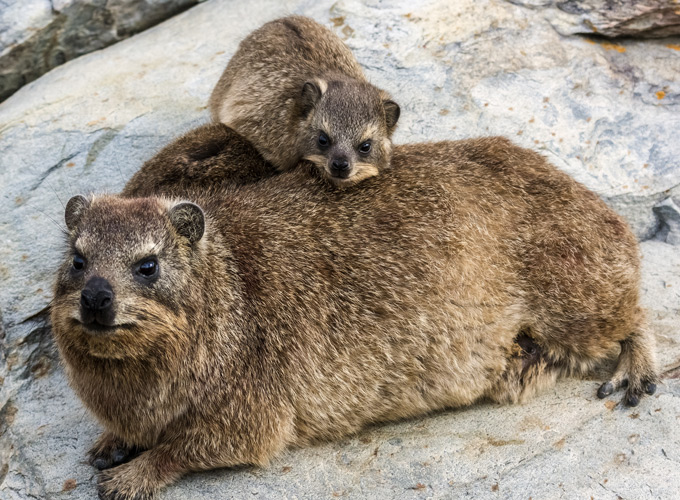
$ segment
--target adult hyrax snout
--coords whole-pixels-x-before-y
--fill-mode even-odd
[[[110,327],[114,326],[115,317],[114,298],[113,290],[110,283],[106,279],[96,276],[94,276],[87,281],[81,293],[80,303],[81,319],[82,323],[87,330],[92,330],[96,331],[101,330],[105,331]],[[74,256],[73,263],[75,270],[84,266],[84,260],[79,256]]]

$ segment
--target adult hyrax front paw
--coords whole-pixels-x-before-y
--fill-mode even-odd
[[[149,500],[155,497],[158,490],[153,483],[153,477],[144,477],[140,470],[131,463],[127,463],[114,468],[103,471],[99,474],[97,488],[99,500]]]
[[[117,466],[128,461],[133,458],[138,452],[137,448],[128,446],[119,438],[109,432],[104,432],[88,452],[88,460],[90,464],[98,470],[102,470]]]

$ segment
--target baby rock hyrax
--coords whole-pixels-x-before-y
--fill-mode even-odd
[[[624,221],[591,192],[547,163],[542,157],[500,138],[395,146],[390,175],[378,176],[340,194],[312,170],[297,169],[254,182],[230,182],[236,160],[240,168],[259,168],[261,158],[228,153],[246,150],[240,136],[225,134],[225,146],[217,149],[226,173],[212,195],[185,183],[175,190],[163,181],[171,151],[185,162],[183,150],[196,151],[203,131],[217,138],[214,125],[186,137],[162,153],[166,161],[149,161],[120,196],[72,197],[64,216],[70,234],[65,258],[57,274],[52,310],[53,331],[73,389],[106,429],[91,451],[91,463],[100,469],[99,490],[102,499],[145,499],[186,472],[245,464],[265,464],[284,448],[352,434],[370,423],[410,417],[487,398],[499,401],[519,401],[562,375],[582,373],[620,347],[619,362],[611,380],[600,387],[600,397],[626,386],[624,401],[631,406],[655,388],[654,345],[638,300],[639,263],[637,243]],[[215,159],[204,158],[216,178],[220,177]]]
[[[269,22],[245,38],[230,61],[210,97],[210,108],[213,120],[229,125],[255,145],[265,159],[281,170],[291,169],[303,158],[310,160],[335,185],[351,185],[378,174],[389,164],[391,152],[391,137],[399,118],[400,108],[387,93],[367,82],[359,65],[348,48],[334,33],[309,18],[292,16]]]

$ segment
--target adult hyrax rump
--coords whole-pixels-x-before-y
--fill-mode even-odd
[[[52,311],[54,333],[73,388],[107,430],[92,449],[91,461],[100,469],[130,460],[100,473],[101,498],[146,498],[187,471],[243,464],[264,464],[285,447],[344,436],[374,422],[415,416],[440,408],[468,405],[484,397],[499,401],[518,401],[561,375],[583,371],[621,346],[618,367],[601,395],[628,383],[625,400],[633,405],[656,381],[652,340],[638,302],[639,259],[635,239],[623,221],[588,190],[547,164],[542,157],[497,138],[396,147],[391,175],[372,177],[349,191],[337,191],[321,179],[298,169],[245,185],[223,186],[213,194],[193,193],[188,185],[166,199],[163,188],[148,198],[148,176],[138,176],[126,187],[125,196],[74,197],[67,205],[66,220],[70,232],[69,253],[58,274]],[[150,177],[162,179],[163,162],[149,162],[143,169],[160,169]],[[235,134],[223,150],[244,146]]]
[[[213,120],[227,124],[253,143],[265,158],[280,170],[289,170],[303,158],[312,162],[335,185],[351,185],[378,174],[388,166],[392,147],[390,139],[399,118],[400,109],[387,93],[367,82],[359,65],[349,49],[334,33],[309,18],[298,16],[291,16],[267,23],[244,39],[231,59],[211,95],[209,104]]]

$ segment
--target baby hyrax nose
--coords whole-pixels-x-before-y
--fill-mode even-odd
[[[87,282],[85,287],[81,293],[81,305],[84,312],[93,313],[103,313],[111,309],[113,304],[113,291],[109,283],[106,279],[99,277],[93,277]]]
[[[350,169],[349,161],[345,158],[336,158],[332,160],[331,168],[331,172],[333,176],[345,178],[349,177]]]

